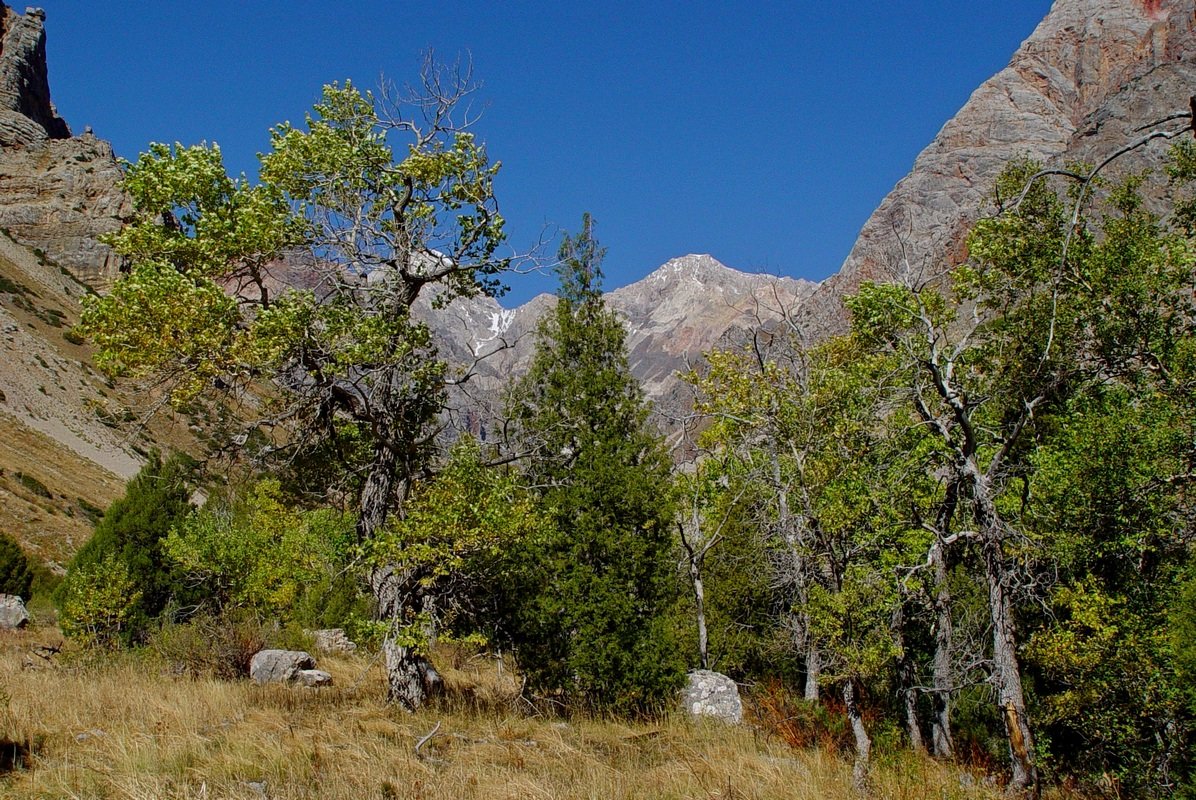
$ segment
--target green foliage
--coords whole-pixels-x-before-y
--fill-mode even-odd
[[[420,107],[426,127],[349,84],[328,86],[302,128],[285,123],[271,131],[271,150],[261,156],[260,183],[227,176],[218,146],[154,145],[127,169],[124,185],[137,209],[133,222],[106,240],[132,264],[105,296],[88,298],[78,331],[97,344],[96,364],[108,374],[160,379],[171,388],[171,402],[181,407],[216,389],[238,390],[261,378],[273,379],[280,390],[277,421],[290,425],[294,450],[318,454],[323,468],[299,488],[328,492],[342,479],[360,493],[365,485],[354,474],[394,474],[394,454],[401,453],[405,474],[414,475],[428,459],[427,429],[444,403],[445,366],[432,347],[427,326],[409,317],[410,306],[424,289],[435,292],[437,306],[457,296],[498,292],[497,278],[508,262],[495,254],[505,235],[492,192],[497,169],[471,134],[456,130],[451,120],[452,105],[469,87],[455,84],[454,93],[430,72],[424,77],[441,92]],[[311,251],[311,260],[294,260],[294,281],[275,295],[266,267],[299,247]],[[379,521],[373,511],[361,522],[372,531]]]
[[[187,589],[163,552],[162,541],[176,521],[190,513],[190,485],[191,461],[185,456],[175,455],[164,462],[156,454],[127,485],[125,494],[108,508],[92,536],[76,554],[68,566],[66,578],[56,592],[65,625],[86,628],[91,623],[71,621],[72,609],[84,609],[87,605],[84,587],[97,576],[98,565],[112,561],[116,566],[107,566],[100,570],[126,576],[137,591],[137,599],[118,615],[122,642],[136,640],[143,635],[150,621],[161,613],[170,602],[183,603],[187,598]],[[105,601],[99,604],[105,607],[112,605]]]
[[[597,247],[587,215],[580,235],[566,238],[561,248],[561,287],[555,309],[540,323],[534,364],[514,391],[510,409],[524,446],[535,452],[527,464],[527,477],[554,523],[549,533],[525,545],[513,595],[516,605],[513,637],[517,656],[533,688],[562,692],[570,702],[602,708],[646,711],[664,702],[682,681],[683,666],[666,617],[677,591],[671,521],[669,462],[661,441],[647,426],[647,405],[628,367],[623,325],[604,304],[600,290],[602,251]]]
[[[356,597],[353,585],[338,580],[349,565],[353,543],[353,518],[329,509],[304,511],[286,505],[278,481],[267,479],[258,482],[247,494],[228,505],[213,503],[177,522],[163,542],[164,553],[201,593],[196,599],[214,612],[249,611],[275,619],[291,619],[298,609],[313,607],[313,595],[323,599],[344,592]],[[350,613],[356,603],[341,599],[340,606]]]
[[[0,532],[0,593],[19,596],[28,602],[35,573],[28,557],[18,543],[11,537],[5,533]]]
[[[87,646],[104,648],[127,644],[140,632],[139,606],[142,596],[128,564],[116,552],[108,551],[96,560],[88,560],[73,567],[68,580],[60,587],[60,625],[65,635],[78,640]]]
[[[445,467],[436,476],[413,487],[403,518],[392,520],[381,535],[368,544],[366,561],[376,568],[388,568],[403,576],[399,590],[408,597],[402,605],[402,618],[391,621],[405,645],[426,656],[434,638],[447,631],[466,633],[498,624],[492,614],[491,599],[495,587],[511,567],[509,560],[527,541],[544,537],[550,524],[513,469],[485,466],[479,445],[467,436],[456,444]]]

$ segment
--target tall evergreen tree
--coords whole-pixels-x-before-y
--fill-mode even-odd
[[[628,364],[624,327],[603,300],[601,262],[604,252],[593,236],[593,222],[586,214],[580,234],[564,239],[560,252],[558,303],[540,324],[536,354],[530,371],[514,390],[511,413],[522,446],[531,452],[526,474],[554,518],[553,531],[529,546],[517,601],[515,644],[522,666],[536,689],[563,691],[571,702],[602,708],[643,711],[662,701],[682,681],[683,665],[665,617],[677,589],[671,536],[670,463],[661,439],[647,424],[648,406]]]
[[[188,481],[192,463],[187,456],[175,455],[163,462],[156,454],[128,484],[124,495],[109,506],[91,538],[76,554],[68,566],[67,577],[56,595],[61,604],[70,593],[73,581],[79,574],[106,560],[121,564],[139,593],[139,599],[131,614],[132,624],[125,629],[129,636],[136,637],[139,627],[162,612],[180,585],[180,575],[162,550],[162,541],[175,523],[183,519],[191,510],[189,501],[191,490]]]
[[[33,579],[33,570],[28,558],[18,543],[6,533],[0,532],[0,593],[21,596],[24,600],[29,600]]]

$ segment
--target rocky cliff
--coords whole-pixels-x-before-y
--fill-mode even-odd
[[[114,277],[119,263],[108,247],[96,240],[101,234],[118,229],[130,209],[126,197],[116,188],[121,172],[110,145],[87,132],[75,138],[51,102],[45,44],[44,11],[30,8],[21,16],[0,1],[0,226],[15,240],[35,249],[92,285],[103,286]]]
[[[867,280],[886,280],[923,274],[964,258],[963,235],[985,209],[994,179],[1009,160],[1022,155],[1052,164],[1099,159],[1133,138],[1135,129],[1173,113],[1186,111],[1196,88],[1196,2],[1192,0],[1057,0],[1044,20],[1018,50],[1007,67],[980,86],[915,161],[911,173],[894,188],[869,219],[840,271],[822,284],[802,310],[802,322],[814,333],[841,329],[845,319],[841,298]],[[1164,145],[1158,144],[1122,164],[1129,169],[1158,158]]]

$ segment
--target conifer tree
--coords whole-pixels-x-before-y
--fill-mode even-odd
[[[191,510],[188,480],[191,461],[186,456],[176,455],[163,462],[156,454],[128,484],[125,494],[109,506],[91,538],[78,552],[68,566],[67,576],[57,593],[59,604],[66,602],[78,577],[99,565],[108,562],[127,572],[129,579],[139,592],[139,599],[128,615],[128,624],[121,624],[126,637],[136,637],[142,625],[163,612],[179,584],[179,574],[163,551],[162,542],[175,523],[183,519]]]
[[[670,465],[662,440],[648,427],[648,405],[628,366],[624,327],[604,302],[600,287],[603,251],[593,237],[593,222],[586,214],[580,234],[564,239],[560,252],[558,303],[540,324],[536,354],[530,371],[513,392],[512,415],[522,446],[532,452],[526,474],[554,518],[553,531],[529,546],[517,600],[515,647],[533,688],[563,691],[571,702],[598,708],[643,711],[659,703],[682,682],[683,666],[665,617],[677,589],[671,536]]]
[[[28,558],[18,543],[11,537],[4,533],[0,533],[0,593],[20,596],[27,601],[30,597],[30,592],[33,579],[33,571]]]

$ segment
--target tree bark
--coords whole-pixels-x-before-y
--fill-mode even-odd
[[[809,631],[808,623],[806,627],[806,677],[804,689],[804,699],[811,702],[817,703],[819,699],[819,682],[821,674],[821,659],[820,652]]]
[[[391,622],[383,643],[384,664],[388,681],[388,700],[398,703],[408,711],[415,711],[442,691],[443,685],[441,677],[424,654],[400,640],[400,633],[404,627],[406,588],[416,582],[416,577],[397,571],[392,565],[374,568],[370,578],[371,588],[378,605],[379,619]]]
[[[935,594],[933,603],[935,616],[934,629],[933,681],[931,728],[932,750],[934,757],[941,759],[952,759],[954,755],[950,724],[950,713],[953,688],[951,669],[951,651],[953,640],[953,622],[951,614],[951,599],[945,554],[940,543],[936,542],[931,553],[931,561],[934,568]]]
[[[898,692],[902,705],[911,749],[918,753],[926,752],[917,712],[916,670],[915,665],[906,648],[904,637],[904,601],[898,603],[892,619],[892,634],[896,649],[900,654],[896,665]]]
[[[695,559],[691,558],[690,565],[691,580],[695,601],[698,635],[699,660],[701,669],[709,669],[708,646],[708,635],[706,617],[704,609],[704,585],[702,580],[700,566]]]
[[[855,757],[853,765],[853,787],[859,794],[866,794],[868,789],[868,776],[870,765],[871,741],[857,703],[854,679],[849,679],[845,684],[843,690],[843,697],[855,742]]]
[[[990,492],[988,481],[970,460],[967,464],[977,521],[982,539],[982,555],[988,587],[989,604],[993,633],[993,683],[997,692],[999,712],[1004,722],[1011,762],[1010,791],[1023,791],[1037,784],[1037,772],[1034,757],[1034,746],[1024,694],[1016,643],[1016,630],[1009,590],[1009,575],[1003,550],[1005,533]]]

